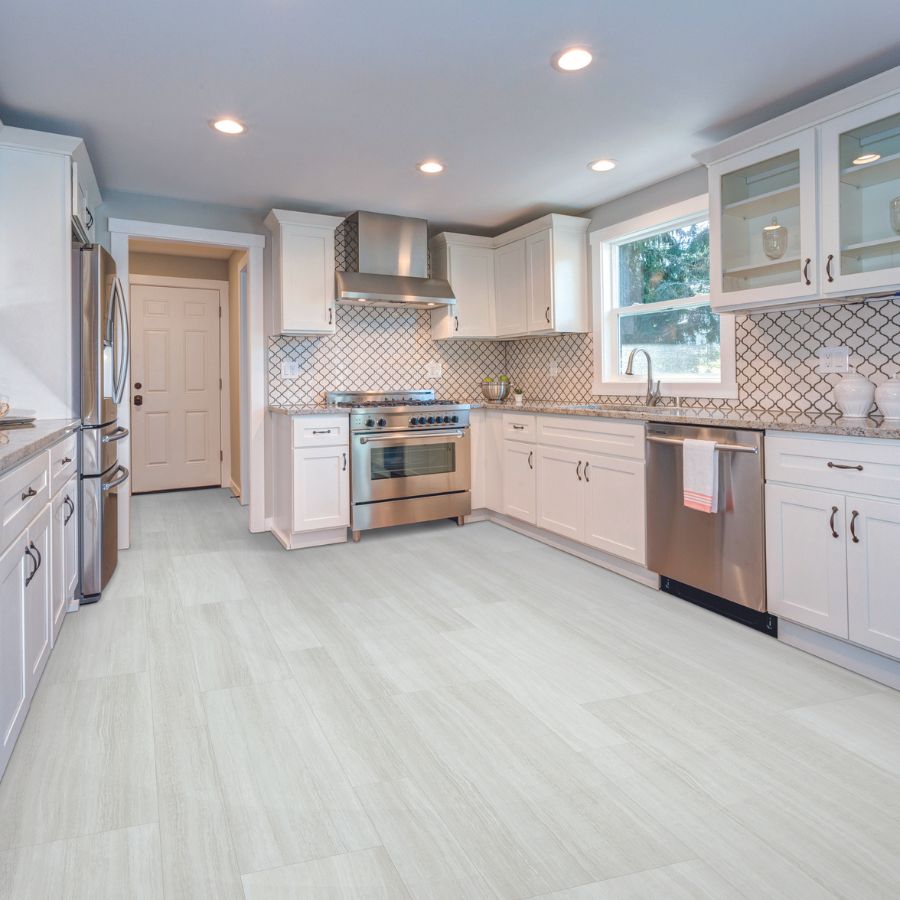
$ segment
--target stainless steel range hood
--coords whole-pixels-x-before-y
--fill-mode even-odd
[[[426,220],[360,211],[348,217],[343,224],[344,237],[347,247],[345,258],[350,261],[346,271],[336,271],[336,300],[342,304],[367,304],[372,306],[430,308],[455,304],[455,297],[447,280],[427,277],[427,225]]]

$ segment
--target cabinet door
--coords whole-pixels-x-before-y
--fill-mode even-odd
[[[78,479],[75,475],[67,484],[63,493],[70,501],[66,504],[70,509],[64,520],[64,542],[65,554],[64,577],[64,593],[66,609],[71,609],[78,589],[79,571],[78,525],[79,519],[78,504],[79,500]]]
[[[846,513],[849,627],[849,640],[900,659],[900,551],[900,503],[879,501],[848,497]]]
[[[713,309],[743,308],[814,297],[818,294],[820,265],[816,250],[816,177],[815,132],[810,129],[710,167],[710,296]]]
[[[526,238],[527,323],[527,329],[529,333],[551,332],[554,328],[552,231],[549,229]]]
[[[587,457],[583,473],[585,480],[585,522],[584,541],[591,546],[617,556],[646,565],[646,532],[645,467],[643,461],[593,454]]]
[[[502,490],[503,494],[502,513],[534,524],[536,517],[536,490],[535,463],[536,449],[534,445],[515,441],[504,441],[502,467]]]
[[[26,695],[29,700],[33,695],[48,660],[51,647],[51,614],[52,558],[50,542],[51,522],[51,508],[49,503],[30,525],[27,533],[29,556],[27,564],[25,592],[25,637]]]
[[[51,610],[51,646],[55,646],[58,634],[70,603],[73,599],[77,585],[77,480],[73,478],[55,495],[52,506],[51,543],[51,583],[50,588]]]
[[[847,565],[845,535],[845,500],[843,495],[825,491],[766,484],[766,547],[768,610],[778,616],[842,638],[848,638],[847,581]]]
[[[821,214],[823,239],[822,284],[824,293],[841,295],[876,290],[896,290],[900,285],[900,201],[893,205],[900,194],[900,96],[895,96],[828,121],[820,130],[821,156]]]
[[[345,446],[334,447],[311,447],[294,450],[293,487],[293,514],[292,531],[298,532],[349,526],[350,517],[349,494],[349,453]]]
[[[332,229],[307,226],[283,224],[276,239],[280,244],[280,329],[282,333],[329,334],[335,332],[334,279],[334,237]]]
[[[584,497],[586,484],[583,473],[586,455],[577,451],[539,446],[537,450],[537,511],[536,524],[540,527],[578,541],[583,540],[584,524]]]
[[[27,689],[24,642],[24,613],[25,591],[24,585],[26,562],[25,550],[27,541],[24,533],[0,556],[0,777],[4,770],[19,732],[27,710]]]
[[[449,260],[448,278],[457,301],[454,309],[449,310],[454,317],[452,337],[492,337],[494,332],[493,310],[494,306],[494,251],[490,248],[460,245],[453,245],[448,248]]]
[[[497,249],[495,253],[495,310],[496,332],[499,336],[525,334],[527,330],[526,301],[526,239],[520,239]]]

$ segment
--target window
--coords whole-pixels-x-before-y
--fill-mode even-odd
[[[663,393],[670,396],[694,396],[737,397],[734,369],[733,317],[714,314],[709,306],[709,227],[706,195],[591,234],[594,270],[595,394],[643,394],[647,365],[642,353],[635,357],[632,377],[625,374],[630,353],[641,347],[652,357],[654,378],[661,379]]]

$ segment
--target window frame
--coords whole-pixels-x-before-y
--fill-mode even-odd
[[[709,294],[646,305],[646,310],[635,311],[634,307],[617,306],[618,273],[617,252],[619,246],[673,228],[709,219],[709,194],[704,194],[589,233],[592,270],[593,394],[623,396],[643,393],[646,376],[626,376],[618,373],[618,321],[622,314],[637,315],[709,304]],[[721,368],[719,378],[696,376],[677,381],[661,381],[661,394],[672,397],[701,397],[737,399],[734,315],[727,313],[719,313]]]

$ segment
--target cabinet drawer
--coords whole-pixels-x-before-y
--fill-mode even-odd
[[[522,414],[504,413],[502,421],[502,432],[505,439],[529,442],[534,442],[536,434],[536,417],[532,415]]]
[[[634,423],[574,416],[557,417],[543,416],[538,419],[538,442],[545,445],[642,460],[645,456],[645,436],[643,423]]]
[[[349,416],[345,414],[328,415],[294,416],[293,421],[293,444],[294,448],[321,446],[338,446],[347,445],[349,440]]]
[[[49,500],[49,454],[44,451],[0,478],[0,548],[6,547],[28,524]]]
[[[900,499],[900,442],[880,439],[850,438],[814,435],[767,434],[765,440],[765,458],[766,480],[817,488],[824,488],[840,492],[865,494],[892,499]]]
[[[71,477],[75,473],[77,466],[77,434],[72,434],[51,447],[49,452],[50,460],[50,493],[53,497],[57,492]]]

